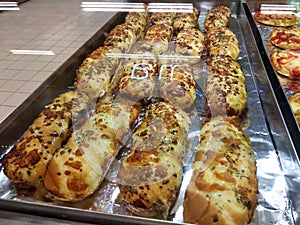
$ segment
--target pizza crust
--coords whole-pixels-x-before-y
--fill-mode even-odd
[[[300,50],[300,27],[293,27],[291,28],[278,28],[272,31],[270,35],[270,42],[274,45],[280,48],[285,49],[296,50]]]
[[[280,74],[288,77],[291,79],[300,79],[300,53],[298,53],[290,51],[282,50],[283,51],[278,51],[274,52],[270,55],[270,59],[272,63],[275,70]]]
[[[293,26],[297,24],[299,20],[297,16],[294,14],[293,13],[289,14],[278,14],[274,13],[270,14],[264,13],[260,11],[256,11],[258,12],[255,12],[254,16],[253,16],[256,21],[263,24],[272,26],[285,27]]]

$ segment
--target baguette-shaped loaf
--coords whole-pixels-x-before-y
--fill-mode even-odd
[[[59,149],[49,163],[44,182],[44,186],[49,192],[53,194],[55,198],[65,201],[76,201],[83,200],[94,192],[103,180],[110,165],[114,157],[118,151],[124,144],[126,136],[130,133],[130,127],[136,119],[138,115],[137,109],[126,104],[116,103],[110,103],[112,104],[100,105],[95,112],[80,129],[74,131],[71,136],[66,145]]]
[[[254,153],[249,139],[246,135],[232,119],[219,116],[212,119],[203,126],[200,135],[200,143],[193,164],[193,175],[186,191],[184,203],[184,222],[206,225],[247,225],[251,220],[257,201],[258,185],[256,175],[256,165]]]
[[[186,111],[193,109],[196,96],[196,83],[193,75],[192,68],[187,64],[164,64],[160,66],[159,73],[159,83],[160,97],[167,101],[173,105],[182,109]]]
[[[233,60],[229,57],[213,57],[208,60],[208,71],[205,91],[208,105],[209,112],[212,117],[219,115],[238,116],[241,114],[246,107],[247,103],[247,94],[244,74],[241,69],[239,63]]]
[[[148,21],[148,12],[130,12],[126,15],[125,22],[125,23],[129,24],[133,27],[135,31],[136,39],[138,39],[143,35],[147,25]]]
[[[195,7],[191,8],[192,9],[190,10],[194,12],[177,12],[175,16],[173,24],[174,32],[176,35],[181,31],[187,29],[198,28],[198,19],[200,12],[200,10]]]
[[[151,54],[137,54],[130,59],[125,62],[122,73],[118,88],[118,94],[121,98],[133,101],[139,101],[144,99],[148,99],[152,97],[154,93],[157,77],[156,78],[157,63],[155,57]]]
[[[218,26],[220,27],[213,27],[207,31],[206,36],[207,42],[207,46],[208,54],[211,56],[228,56],[236,60],[238,59],[240,53],[239,44],[239,43],[236,36],[230,29],[226,27],[222,27]]]
[[[202,56],[204,48],[204,36],[199,29],[193,28],[189,29],[181,30],[176,37],[175,44],[175,52],[181,54],[179,55],[187,56],[195,56],[195,58],[189,57],[188,57],[187,62],[194,64],[195,63],[199,62],[201,56]]]
[[[150,16],[150,21],[152,25],[159,24],[165,24],[171,26],[173,25],[173,19],[174,21],[175,13],[173,12],[152,12]]]
[[[60,95],[56,98],[48,105],[43,110],[23,134],[19,140],[8,154],[4,156],[2,163],[6,176],[18,185],[25,188],[30,187],[41,187],[46,171],[47,165],[55,152],[66,140],[73,121],[75,123],[80,112],[87,109],[87,97],[77,92],[70,91]]]
[[[217,6],[207,12],[204,23],[204,28],[206,32],[210,29],[214,27],[222,26],[224,27],[228,27],[229,25],[231,13],[231,11],[228,7],[224,6]]]
[[[187,148],[188,138],[187,136],[190,123],[190,119],[185,112],[169,104],[162,102],[152,104],[147,110],[145,117],[142,123],[134,133],[132,138],[133,142],[129,155],[125,157],[119,171],[118,175],[120,187],[120,194],[127,207],[133,214],[148,217],[166,217],[171,207],[176,200],[180,185],[182,174],[183,161]]]
[[[133,44],[137,39],[135,27],[130,23],[123,23],[114,27],[110,32],[106,38],[104,42],[104,46],[111,46],[115,47],[119,49],[123,52],[128,52],[131,47]]]
[[[150,27],[146,32],[143,43],[141,45],[141,49],[145,51],[151,52],[156,55],[158,55],[167,51],[169,46],[169,43],[171,40],[173,32],[173,27],[166,24],[155,24]]]
[[[77,76],[74,85],[76,90],[79,90],[87,95],[92,102],[92,100],[96,101],[99,98],[103,96],[108,90],[113,76],[119,63],[119,59],[113,57],[113,53],[114,54],[122,53],[119,49],[111,46],[103,46],[105,47],[100,47],[91,53],[83,62],[79,68],[76,72]]]

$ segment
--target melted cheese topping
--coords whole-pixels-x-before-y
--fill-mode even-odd
[[[296,50],[300,50],[300,27],[293,27],[291,28],[278,28],[272,31],[270,35],[270,42],[276,46],[277,46],[284,49]]]
[[[118,175],[119,179],[121,195],[124,202],[128,205],[131,212],[138,215],[147,215],[149,214],[159,216],[166,215],[174,202],[179,190],[182,173],[183,160],[187,146],[187,136],[190,123],[190,120],[187,114],[171,105],[162,102],[152,104],[147,110],[142,123],[134,133],[132,138],[133,142],[129,155],[124,159]]]
[[[300,53],[290,51],[286,51],[285,50],[281,51],[273,52],[270,56],[271,61],[276,71],[281,74],[287,76],[291,79],[300,79]]]
[[[4,173],[12,180],[16,183],[23,184],[29,184],[33,186],[40,186],[46,173],[47,165],[56,150],[61,147],[62,143],[66,140],[72,121],[76,121],[80,114],[80,112],[87,108],[87,98],[83,95],[82,95],[77,92],[72,91],[61,94],[48,105],[44,109],[24,133],[16,144],[12,151],[11,151],[5,156],[3,161]]]
[[[66,201],[76,201],[84,199],[93,193],[102,181],[111,163],[113,158],[124,143],[126,135],[130,130],[130,124],[136,119],[138,114],[136,109],[125,104],[108,104],[99,106],[96,111],[86,122],[80,129],[74,131],[67,144],[58,150],[55,155],[49,163],[47,173],[45,177],[44,184],[45,188],[57,198]]]

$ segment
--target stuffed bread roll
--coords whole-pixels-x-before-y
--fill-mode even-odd
[[[171,104],[183,110],[187,111],[193,109],[196,96],[196,83],[193,75],[192,68],[187,64],[162,64],[159,69],[159,85],[160,97]]]
[[[137,101],[150,98],[153,96],[157,79],[156,75],[157,63],[155,58],[153,54],[144,54],[143,51],[140,55],[139,53],[133,54],[132,58],[126,61],[123,69],[121,78],[119,83],[118,92],[118,97],[132,101]]]
[[[23,134],[10,152],[3,157],[2,164],[4,168],[4,172],[8,178],[19,186],[24,188],[39,187],[42,185],[48,163],[57,149],[67,140],[69,132],[73,122],[77,122],[81,112],[87,109],[87,97],[77,92],[70,91],[60,95],[49,104],[43,110]]]
[[[150,21],[152,25],[159,24],[165,24],[171,26],[173,25],[173,21],[175,16],[175,13],[171,12],[153,12],[155,13],[151,13],[150,20]]]
[[[79,68],[76,72],[75,89],[80,91],[84,93],[88,96],[90,100],[96,100],[104,95],[108,90],[110,86],[112,78],[113,77],[119,63],[119,59],[112,54],[118,54],[122,52],[119,49],[111,46],[103,46],[105,47],[100,47],[91,53],[83,62]]]
[[[141,124],[134,133],[132,137],[133,143],[129,155],[124,158],[121,165],[118,176],[121,197],[130,212],[136,215],[151,217],[156,217],[165,218],[176,199],[180,186],[182,174],[183,161],[188,145],[188,131],[191,121],[185,112],[167,103],[160,102],[150,105],[146,112],[145,117]]]
[[[146,12],[129,12],[126,17],[125,19],[125,23],[127,23],[134,27],[136,38],[136,39],[140,38],[143,35],[146,28],[148,22],[147,17],[148,19],[148,13]]]
[[[219,115],[238,116],[241,114],[246,107],[247,103],[247,93],[244,75],[240,68],[239,64],[235,61],[227,57],[212,57],[208,62],[209,68],[206,83],[206,88],[205,92],[209,110],[212,117]]]
[[[229,25],[231,13],[231,11],[228,7],[224,6],[217,6],[207,12],[204,23],[204,28],[206,32],[210,29],[214,27],[222,26],[224,27],[228,27]]]
[[[167,51],[172,37],[173,31],[173,27],[166,24],[155,24],[150,27],[146,32],[143,43],[141,45],[141,49],[145,51],[151,52],[157,56],[158,55],[162,53]]]
[[[181,31],[187,29],[198,28],[198,19],[200,12],[196,7],[191,8],[191,11],[194,11],[190,13],[184,13],[186,12],[181,13],[181,12],[176,13],[173,24],[174,32],[176,35]]]
[[[200,133],[200,143],[193,164],[193,175],[185,194],[184,206],[184,221],[188,223],[211,225],[247,225],[251,220],[257,204],[258,184],[256,176],[256,165],[254,153],[249,140],[247,136],[232,119],[220,116],[213,118],[204,125]]]
[[[187,57],[187,62],[194,64],[200,61],[200,57],[202,56],[204,49],[204,36],[199,29],[193,28],[189,29],[181,30],[176,37],[175,44],[175,52],[183,56],[190,56],[192,57]],[[192,56],[196,56],[193,59]]]
[[[95,112],[80,129],[74,131],[66,144],[57,151],[49,163],[44,182],[44,186],[49,192],[53,194],[55,198],[65,201],[76,201],[83,200],[94,192],[103,180],[115,155],[124,144],[129,133],[132,124],[136,119],[138,115],[137,109],[126,104],[116,103],[110,103],[112,104],[100,105]]]
[[[123,23],[114,27],[109,33],[104,42],[104,46],[111,46],[115,47],[119,49],[123,52],[127,52],[129,51],[131,47],[137,39],[135,27],[132,24],[128,23]]]
[[[217,56],[215,55],[224,56],[229,56],[235,60],[237,60],[239,56],[240,52],[239,47],[239,43],[234,33],[226,27],[213,27],[206,33],[208,54],[211,56]]]

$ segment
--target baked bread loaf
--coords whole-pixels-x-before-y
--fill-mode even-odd
[[[75,86],[75,90],[79,90],[87,95],[91,101],[96,100],[104,95],[108,90],[110,86],[112,78],[113,77],[119,63],[119,58],[113,56],[113,54],[120,54],[121,52],[119,49],[112,46],[104,46],[100,47],[91,53],[83,62],[76,72],[76,77],[74,85]]]
[[[194,224],[217,225],[247,225],[251,220],[257,204],[258,184],[256,176],[256,166],[254,154],[251,144],[247,136],[231,118],[218,116],[210,119],[203,127],[200,133],[200,142],[193,164],[193,175],[185,193],[184,208],[183,214],[185,222]]]
[[[72,125],[78,121],[78,117],[81,117],[80,113],[87,109],[88,98],[78,92],[70,91],[60,95],[47,105],[34,121],[23,134],[10,152],[4,156],[2,163],[5,175],[18,186],[23,188],[40,187],[42,186],[48,163],[57,149],[61,147],[64,142],[68,139],[68,134]]]
[[[230,30],[226,27],[211,27],[207,33],[206,32],[207,46],[208,54],[211,56],[219,55],[220,56],[229,56],[235,60],[237,60],[240,53],[239,44],[235,34]]]
[[[212,117],[220,115],[239,116],[243,111],[246,107],[247,103],[247,94],[244,74],[240,68],[240,65],[229,57],[211,57],[208,61],[208,72],[206,80],[206,86],[205,91],[208,107],[209,112]]]
[[[214,27],[218,27],[220,26],[224,27],[228,27],[229,25],[231,15],[231,11],[228,7],[224,6],[217,6],[207,12],[204,23],[204,28],[206,32],[210,29]]]
[[[192,68],[187,64],[176,64],[168,63],[160,66],[159,71],[159,85],[160,97],[171,104],[183,110],[188,111],[193,109],[196,96],[196,83],[193,75]]]
[[[175,13],[171,12],[153,12],[155,13],[151,13],[150,17],[150,21],[152,25],[159,24],[165,24],[171,26],[173,26],[174,16],[175,18]]]
[[[183,56],[189,56],[186,61],[192,64],[199,62],[204,50],[204,36],[200,30],[195,28],[190,28],[192,29],[185,29],[180,31],[176,37],[175,42],[175,52]],[[191,57],[193,56],[196,58]]]
[[[45,188],[57,199],[65,201],[76,201],[83,200],[94,192],[103,180],[115,155],[125,143],[127,135],[130,131],[131,125],[136,119],[138,115],[137,109],[126,104],[117,103],[113,103],[99,106],[93,114],[80,129],[74,131],[71,136],[66,145],[58,149],[54,156],[49,163],[44,182]]]
[[[122,162],[118,176],[118,181],[120,189],[120,195],[126,206],[131,213],[142,216],[153,217],[166,218],[170,209],[176,200],[180,186],[182,174],[183,161],[188,145],[188,133],[190,122],[188,115],[183,111],[169,104],[161,102],[150,105],[142,122],[132,136],[133,143],[129,153]]]
[[[167,51],[169,46],[169,41],[170,43],[173,33],[173,27],[165,24],[156,24],[154,25],[153,25],[147,30],[145,35],[144,40],[141,46],[141,49],[148,52],[151,52],[156,56]]]
[[[300,127],[300,92],[298,92],[293,95],[289,96],[288,100],[291,106],[293,112],[297,121],[297,122]]]
[[[193,7],[193,13],[176,13],[173,24],[174,32],[176,36],[181,30],[182,30],[194,28],[198,28],[198,19],[200,12],[196,7]]]
[[[136,37],[138,39],[145,34],[144,33],[144,32],[147,26],[148,22],[148,13],[146,12],[130,12],[126,15],[125,22],[125,23],[129,24],[134,28]]]
[[[119,83],[118,90],[118,97],[132,101],[139,101],[144,99],[147,100],[153,96],[156,85],[157,77],[156,78],[157,63],[155,57],[151,54],[147,54],[141,53],[143,54],[133,54],[132,58],[127,60],[124,65],[121,79]]]
[[[136,41],[138,37],[136,35],[136,28],[138,27],[134,27],[131,23],[123,23],[114,27],[109,33],[104,42],[104,46],[112,46],[118,48],[123,52],[128,52],[132,46],[135,41]]]

